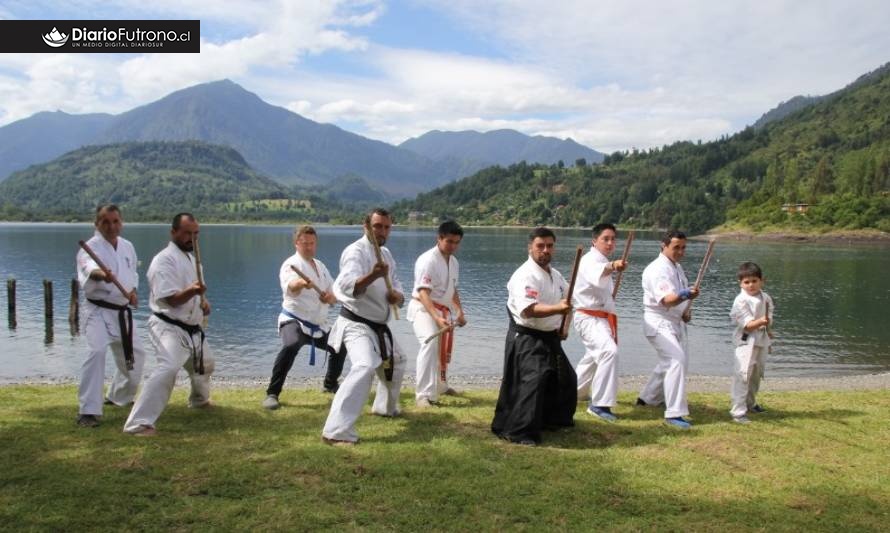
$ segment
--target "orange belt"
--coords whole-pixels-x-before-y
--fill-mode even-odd
[[[617,315],[600,310],[577,309],[579,311],[590,316],[606,319],[611,329],[613,338],[616,343],[618,342],[617,331]]]
[[[450,329],[440,336],[439,352],[440,372],[441,381],[446,382],[446,377],[447,367],[451,360],[454,330]],[[446,306],[433,302],[434,308],[441,313],[446,320],[450,321],[451,310]]]

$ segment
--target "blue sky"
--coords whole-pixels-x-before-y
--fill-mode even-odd
[[[359,134],[395,144],[433,129],[486,131],[508,127],[529,134],[573,139],[601,151],[656,147],[679,140],[708,140],[736,132],[774,106],[798,94],[825,94],[890,61],[890,3],[876,0],[815,1],[640,1],[362,0],[154,0],[48,2],[9,0],[0,3],[1,19],[201,19],[202,50],[201,54],[0,54],[0,126],[45,110],[119,113],[194,84],[228,78],[270,102],[320,122],[332,123]]]

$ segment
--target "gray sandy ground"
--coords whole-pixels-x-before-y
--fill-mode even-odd
[[[761,386],[761,392],[782,391],[823,391],[846,390],[868,390],[890,388],[890,373],[816,377],[793,377],[765,378]],[[687,377],[687,392],[729,392],[731,378],[727,376],[710,376],[695,375]],[[500,383],[500,378],[495,376],[454,376],[449,379],[449,384],[457,389],[472,390],[497,389]],[[235,377],[213,376],[213,387],[234,388],[241,387],[258,389],[261,393],[268,384],[268,377]],[[23,379],[0,378],[0,386],[20,384],[46,384],[51,385],[76,384],[78,380],[74,377],[60,378],[51,378],[36,376]],[[309,378],[297,376],[288,377],[287,388],[298,389],[321,389],[321,378]],[[620,390],[624,392],[640,390],[649,376],[621,376],[620,381]],[[403,389],[413,389],[413,376],[405,375]],[[187,380],[184,372],[180,375],[179,384],[185,384]]]

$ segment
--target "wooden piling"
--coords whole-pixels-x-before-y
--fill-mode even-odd
[[[15,278],[11,277],[7,281],[8,312],[11,316],[14,316],[16,311],[16,282]]]
[[[43,279],[45,311],[45,344],[52,344],[54,339],[53,330],[53,305],[52,282],[51,280]]]
[[[46,319],[51,321],[53,317],[53,303],[52,284],[51,280],[44,279],[43,282],[44,292],[45,314]]]
[[[15,329],[17,324],[16,323],[16,281],[14,277],[9,277],[7,280],[7,289],[8,311],[8,324],[10,329]]]

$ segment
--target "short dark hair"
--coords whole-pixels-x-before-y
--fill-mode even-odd
[[[365,216],[364,221],[364,225],[370,227],[370,222],[373,215],[384,216],[390,218],[391,222],[394,222],[394,218],[390,212],[384,208],[378,207],[373,209]]]
[[[536,238],[553,238],[554,242],[556,241],[556,236],[553,231],[546,227],[541,226],[533,229],[530,233],[528,239],[529,243],[533,242]]]
[[[310,225],[303,225],[295,228],[293,233],[293,237],[295,242],[303,235],[312,235],[317,237],[317,233],[314,227]]]
[[[175,231],[179,229],[183,219],[186,218],[192,221],[196,221],[195,217],[190,213],[186,212],[182,212],[175,215],[172,222],[172,229]]]
[[[443,237],[447,235],[456,235],[462,238],[464,234],[462,227],[455,221],[449,220],[440,224],[438,228],[438,236]]]
[[[599,223],[593,227],[592,232],[592,237],[594,240],[597,239],[604,230],[609,229],[617,234],[617,228],[613,224],[609,223]]]
[[[757,264],[753,262],[748,261],[740,264],[737,275],[739,281],[747,277],[755,277],[762,280],[763,276],[761,268]]]
[[[97,207],[95,213],[95,223],[98,223],[100,216],[103,211],[108,211],[117,212],[120,216],[121,214],[120,208],[117,205],[112,203],[102,204]]]
[[[666,232],[662,238],[661,241],[665,246],[669,245],[672,239],[676,238],[678,239],[685,240],[688,238],[684,232],[674,229],[673,229]]]

